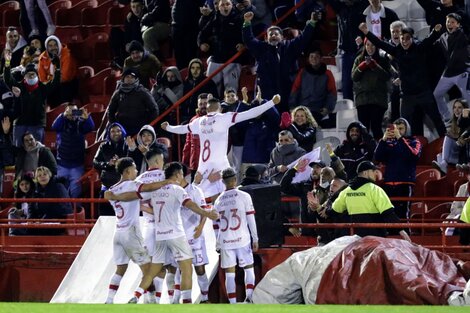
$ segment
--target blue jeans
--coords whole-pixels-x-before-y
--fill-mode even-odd
[[[65,178],[68,182],[68,189],[69,193],[72,198],[79,198],[81,197],[82,189],[80,181],[79,183],[78,181],[83,174],[84,172],[84,166],[75,167],[71,168],[68,168],[58,165],[57,176]]]

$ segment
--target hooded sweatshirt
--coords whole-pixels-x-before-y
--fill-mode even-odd
[[[52,61],[53,56],[51,56],[47,50],[47,45],[50,40],[56,40],[58,47],[58,57],[60,58],[61,82],[68,82],[76,78],[77,78],[78,69],[76,61],[72,56],[70,51],[66,45],[62,45],[59,38],[53,35],[48,37],[45,41],[45,45],[46,49],[39,57],[38,74],[40,81],[44,83],[50,81],[54,77],[54,73],[56,69]]]
[[[31,151],[27,151],[23,148],[19,149],[18,152],[15,165],[16,177],[20,177],[25,174],[35,171],[37,167],[41,166],[45,166],[51,171],[53,175],[57,175],[57,164],[53,154],[50,149],[46,147],[40,142],[36,142],[36,145]]]
[[[158,105],[160,112],[163,112],[169,107],[178,101],[183,95],[183,81],[180,72],[176,66],[170,66],[162,73],[161,78],[158,79],[156,84],[152,88],[151,93]],[[171,72],[175,75],[176,79],[174,82],[169,82],[166,77],[168,72]]]
[[[129,149],[129,156],[133,158],[134,162],[136,163],[136,167],[139,173],[144,173],[147,169],[147,163],[145,159],[145,155],[138,149],[138,146],[143,145],[142,138],[142,134],[145,130],[152,134],[153,138],[152,142],[149,144],[148,149],[151,150],[161,150],[166,160],[168,157],[168,149],[165,145],[161,144],[156,141],[156,134],[153,126],[149,125],[144,125],[140,130],[137,135],[137,147],[133,150]]]

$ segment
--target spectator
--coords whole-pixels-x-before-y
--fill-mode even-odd
[[[171,25],[173,38],[177,38],[173,43],[177,68],[181,69],[185,68],[189,62],[197,56],[198,47],[197,40],[199,30],[198,25],[200,17],[201,17],[200,8],[204,6],[206,0],[175,0],[171,12],[172,23]],[[195,105],[197,96],[196,95],[194,102]],[[195,110],[196,105],[194,107]]]
[[[143,42],[141,28],[142,28],[141,23],[142,18],[146,11],[144,0],[134,0],[126,1],[120,0],[119,3],[126,4],[130,2],[130,10],[124,22],[124,30],[116,26],[111,28],[109,40],[111,47],[113,57],[113,61],[111,63],[111,67],[121,70],[123,65],[124,60],[127,56],[126,50],[131,41],[138,41],[141,45]]]
[[[446,59],[446,66],[438,83],[434,91],[434,96],[440,113],[443,117],[446,124],[451,124],[452,116],[447,106],[446,94],[453,85],[457,86],[463,98],[470,102],[470,94],[467,90],[468,73],[467,64],[469,58],[468,45],[468,39],[461,26],[462,17],[455,13],[451,13],[447,16],[446,25],[447,31],[442,35],[436,43],[442,49]]]
[[[367,26],[376,37],[389,40],[391,37],[390,30],[390,26],[394,21],[398,21],[399,19],[397,15],[393,10],[386,7],[382,4],[382,0],[369,0],[370,5],[364,10],[363,15]]]
[[[198,167],[199,156],[200,150],[200,144],[199,135],[188,132],[186,136],[185,142],[182,153],[182,164],[188,167],[191,172],[192,179],[193,179]],[[207,106],[208,94],[203,93],[198,96],[198,107],[196,110],[196,115],[193,116],[189,122],[190,123],[194,120],[198,118],[207,114]]]
[[[168,108],[178,101],[183,95],[183,81],[180,73],[178,69],[174,66],[170,66],[164,70],[162,74],[157,76],[157,82],[152,86],[151,93],[155,100],[158,106],[160,112],[164,112]]]
[[[230,150],[228,155],[230,164],[233,169],[237,172],[237,181],[240,174],[240,170],[242,159],[246,130],[249,121],[245,121],[232,126],[229,130],[229,141],[231,144]],[[250,109],[249,105],[243,101],[238,99],[237,93],[235,89],[231,88],[227,88],[224,93],[224,102],[221,103],[222,113],[229,112],[242,112],[246,111]],[[247,88],[243,86],[242,91],[245,98],[248,99],[247,92]]]
[[[280,93],[284,103],[281,108],[281,111],[287,111],[289,95],[291,91],[293,82],[298,69],[297,60],[300,55],[310,42],[312,37],[316,22],[318,17],[313,13],[311,18],[307,23],[303,33],[294,39],[290,40],[284,40],[281,28],[274,26],[268,28],[265,42],[257,40],[254,36],[252,31],[251,22],[254,16],[253,12],[248,12],[244,14],[244,20],[242,32],[243,36],[243,41],[251,53],[255,57],[257,64],[257,84],[260,86],[265,98],[271,98],[275,93]]]
[[[103,198],[104,192],[120,180],[120,175],[117,171],[116,166],[117,159],[128,156],[128,147],[124,139],[125,139],[127,135],[125,130],[121,124],[117,123],[111,123],[107,129],[105,138],[106,141],[101,144],[93,160],[93,167],[97,170],[101,172],[100,178],[102,185],[101,187],[100,198]],[[101,203],[99,209],[99,215],[114,215],[114,209],[107,203]]]
[[[465,205],[465,201],[453,201],[450,209],[450,213],[446,217],[446,219],[459,219],[462,213],[463,209]],[[470,189],[469,185],[470,179],[470,173],[467,168],[466,170],[462,171],[466,176],[467,182],[460,185],[455,197],[463,197],[468,198],[470,195]],[[462,230],[461,228],[456,232],[454,227],[448,227],[445,232],[446,236],[450,236],[455,235]]]
[[[334,155],[340,158],[345,167],[345,170],[347,174],[347,178],[350,180],[357,176],[357,172],[356,174],[357,167],[362,161],[369,160],[369,161],[373,160],[376,143],[373,139],[367,132],[364,126],[359,122],[351,122],[346,131],[346,139],[334,151]]]
[[[22,175],[16,182],[14,198],[18,199],[22,199],[33,198],[33,195],[36,188],[35,184],[31,176],[27,175]],[[12,208],[9,209],[8,214],[8,219],[26,219],[29,215],[29,202],[20,202],[18,203],[14,203]],[[28,229],[14,228],[9,228],[9,236],[23,235],[27,234]],[[16,224],[19,222],[9,222],[9,224]]]
[[[368,0],[348,0],[344,1],[340,0],[327,0],[326,2],[330,5],[336,13],[338,19],[339,37],[339,49],[341,49],[341,60],[342,86],[343,98],[353,100],[353,86],[351,76],[352,67],[358,51],[358,45],[355,41],[362,36],[355,28],[360,22],[364,20],[363,12],[368,6]]]
[[[46,51],[42,52],[39,58],[38,71],[39,79],[43,84],[53,80],[57,68],[61,68],[60,84],[57,91],[59,91],[48,96],[47,102],[54,108],[62,103],[72,101],[78,93],[78,67],[75,59],[72,55],[70,50],[66,45],[62,45],[58,37],[54,36],[49,36],[45,41],[45,45]]]
[[[28,132],[25,132],[22,137],[23,146],[21,148],[17,148],[16,162],[15,166],[16,178],[20,177],[24,175],[34,175],[34,173],[38,167],[47,167],[54,177],[57,173],[57,163],[50,149],[46,147],[41,143],[36,140],[32,133]]]
[[[189,121],[193,115],[195,111],[198,106],[198,98],[200,94],[211,94],[214,98],[218,98],[219,95],[214,81],[209,80],[206,84],[193,93],[188,100],[181,104],[180,109],[180,121],[184,122]],[[204,69],[202,61],[199,59],[193,59],[189,62],[188,69],[189,69],[187,78],[184,80],[183,94],[187,94],[204,80],[208,77],[204,74]]]
[[[417,0],[418,4],[424,9],[427,24],[431,27],[429,28],[432,29],[438,24],[444,25],[446,21],[446,16],[451,13],[456,13],[461,16],[465,16],[464,10],[455,2],[459,1],[449,0],[434,1],[428,0]]]
[[[128,50],[130,56],[125,59],[123,68],[124,72],[128,69],[132,69],[139,73],[140,80],[142,85],[149,90],[151,89],[151,79],[155,79],[162,68],[161,64],[157,57],[149,52],[144,50],[144,48],[140,42],[136,40],[134,40],[129,43]]]
[[[315,119],[312,115],[307,107],[303,106],[298,106],[292,110],[290,117],[287,113],[283,113],[281,123],[281,129],[286,129],[291,132],[301,148],[303,148],[307,152],[311,152],[316,141],[316,130],[318,125]]]
[[[278,138],[278,142],[276,146],[272,151],[270,156],[270,160],[268,166],[268,171],[269,175],[274,182],[279,184],[284,174],[288,170],[287,166],[299,158],[306,153],[305,150],[300,147],[290,131],[284,130],[279,133]]]
[[[349,217],[345,214],[333,214],[333,217],[328,216],[329,212],[331,216],[332,205],[342,191],[348,187],[348,185],[346,181],[338,177],[334,177],[330,183],[328,195],[327,199],[325,200],[317,210],[320,218],[322,218],[324,223],[349,223]],[[347,229],[336,228],[332,230],[328,230],[328,235],[330,240],[349,235],[349,230]],[[354,177],[358,176],[356,174]]]
[[[204,27],[199,34],[198,39],[198,44],[202,52],[209,52],[211,55],[207,61],[208,65],[207,74],[209,76],[224,64],[234,55],[239,51],[241,51],[244,47],[240,31],[242,25],[242,21],[238,12],[234,7],[231,0],[219,0],[218,5],[218,9],[213,16]],[[237,59],[224,68],[221,72],[212,78],[216,85],[220,93],[230,87],[238,91],[238,82],[240,77],[241,69],[240,59]]]
[[[139,81],[138,74],[136,70],[132,68],[128,68],[123,72],[121,81],[118,82],[116,90],[111,97],[107,112],[108,119],[109,123],[120,123],[130,136],[136,135],[143,125],[150,124],[159,114],[158,106],[151,94]]]
[[[43,203],[45,202],[35,203],[31,203],[29,207],[29,214],[28,218],[39,219],[65,219],[67,215],[73,213],[71,202],[66,202],[65,199],[70,197],[64,186],[53,174],[46,166],[39,166],[35,172],[35,177],[37,181],[36,189],[33,198],[52,198],[61,199],[61,202]],[[63,233],[64,229],[30,229],[27,234],[42,235],[59,235]]]
[[[387,56],[390,60],[392,79],[392,88],[390,96],[390,120],[393,121],[400,117],[400,94],[401,92],[399,74],[399,65],[397,61],[391,56],[387,54]],[[401,30],[406,27],[406,24],[401,21],[396,21],[390,24],[391,40],[390,38],[389,43],[395,47],[400,45],[400,38]]]
[[[242,159],[242,169],[247,164],[268,164],[270,153],[275,146],[276,140],[276,134],[278,130],[280,118],[279,117],[279,113],[276,107],[272,107],[260,116],[256,118],[249,120],[246,127],[245,138]],[[262,105],[267,101],[262,98],[260,86],[257,86],[257,93],[255,99],[250,103],[251,108]]]
[[[463,99],[454,99],[452,107],[453,115],[447,132],[444,140],[442,148],[442,152],[436,155],[437,160],[433,161],[433,166],[440,170],[445,176],[447,173],[447,168],[448,164],[458,164],[459,160],[460,150],[461,148],[457,142],[464,130],[460,128],[458,123],[459,119],[462,115],[464,109],[468,109],[468,103]],[[461,146],[465,146],[465,143],[461,142]]]
[[[426,51],[429,50],[433,42],[437,39],[441,26],[436,26],[432,34],[421,42],[415,42],[413,38],[414,31],[410,28],[403,28],[400,37],[401,45],[396,47],[378,39],[376,36],[369,31],[365,23],[361,23],[359,27],[366,36],[377,48],[381,48],[386,52],[395,57],[399,65],[401,86],[402,90],[402,101],[400,109],[402,117],[410,121],[415,112],[419,109],[430,117],[440,137],[445,135],[445,127],[437,109],[428,79],[428,71],[426,63]],[[422,121],[416,125],[412,125],[411,131],[413,135],[423,135],[423,125]]]
[[[254,35],[256,36],[267,30],[267,28],[273,23],[271,11],[268,5],[265,0],[244,0],[242,1],[236,1],[235,7],[243,14],[249,11],[253,12],[254,16],[252,21],[253,31]]]
[[[55,33],[56,27],[52,19],[46,0],[24,0],[27,16],[31,27],[31,31],[28,37],[34,36],[40,34],[38,26],[36,22],[35,1],[37,6],[40,10],[47,24],[46,36],[50,36]]]
[[[382,124],[384,114],[388,107],[388,84],[391,78],[390,71],[390,64],[387,58],[379,54],[379,50],[369,40],[365,39],[364,49],[356,59],[353,66],[352,72],[352,76],[355,99],[354,99],[358,114],[359,121],[365,126],[368,132],[372,131],[373,135],[376,140],[383,137]]]
[[[387,129],[383,137],[378,143],[374,156],[376,161],[381,162],[386,166],[384,176],[384,189],[389,197],[409,197],[413,195],[413,189],[416,179],[416,166],[422,150],[422,146],[419,140],[415,137],[411,135],[410,126],[407,120],[403,118],[399,118]],[[408,219],[410,203],[407,201],[396,201],[394,204],[396,215],[402,219]]]
[[[131,137],[126,138],[127,145],[129,149],[129,155],[135,162],[138,173],[141,174],[148,170],[147,169],[146,155],[148,151],[153,150],[158,150],[168,160],[168,151],[167,147],[161,144],[156,141],[156,134],[154,128],[150,125],[144,125],[140,130],[137,135],[137,145]]]
[[[11,26],[7,28],[6,36],[6,40],[5,47],[2,53],[1,58],[1,72],[3,73],[5,69],[5,64],[7,61],[5,58],[6,55],[12,55],[8,61],[11,67],[15,67],[19,65],[23,54],[23,49],[27,46],[27,42],[19,33],[16,27]]]
[[[462,210],[459,220],[464,223],[470,223],[470,198],[468,198]],[[469,245],[470,243],[470,229],[468,228],[461,228],[460,231],[460,236],[459,243],[462,245]]]
[[[160,46],[159,43],[169,38],[170,32],[171,10],[169,0],[147,0],[146,2],[147,13],[144,14],[141,20],[141,24],[143,27],[143,32],[142,36],[145,49],[155,55],[161,56]]]
[[[264,179],[267,168],[266,166],[261,164],[256,164],[258,165],[251,165],[247,167],[244,173],[244,177],[241,181],[239,187],[242,187],[250,185],[258,184],[262,184],[266,181]]]
[[[78,109],[77,105],[73,103],[67,103],[65,107],[64,113],[60,114],[55,120],[52,125],[52,129],[57,132],[57,165],[58,163],[57,175],[65,179],[67,183],[69,193],[72,198],[80,198],[82,189],[79,180],[84,172],[85,140],[85,135],[94,130],[95,126],[92,118],[85,109]]]
[[[14,151],[12,143],[11,128],[11,122],[14,118],[14,107],[18,105],[16,104],[17,98],[14,94],[3,81],[0,81],[0,120],[1,124],[0,133],[0,195],[5,196],[3,193],[3,186],[4,168],[15,164],[15,160]],[[14,87],[15,94],[19,92],[18,88]]]
[[[342,191],[332,205],[332,210],[328,212],[331,214],[348,212],[351,222],[356,223],[399,223],[400,221],[389,198],[382,188],[375,184],[377,167],[370,161],[362,161],[357,168],[357,177],[352,180],[347,188]],[[356,228],[355,233],[360,236],[374,236],[385,237],[387,234],[385,228]],[[398,232],[404,238],[409,238],[403,229]]]
[[[300,70],[293,84],[289,102],[289,107],[293,108],[300,105],[307,107],[318,122],[322,128],[330,128],[335,126],[334,116],[330,114],[335,108],[337,97],[335,80],[330,70],[328,70],[326,64],[321,61],[322,54],[320,50],[314,50],[309,54],[308,63],[304,68]]]

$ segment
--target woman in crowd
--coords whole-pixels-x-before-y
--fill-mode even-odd
[[[14,198],[21,199],[32,198],[35,190],[35,184],[30,175],[24,175],[16,181],[16,184]],[[26,219],[29,215],[29,203],[25,202],[19,202],[15,203],[8,213],[8,219]],[[15,228],[10,228],[9,235],[27,235],[27,229]],[[16,222],[9,222],[12,224],[16,224]]]
[[[447,130],[446,136],[444,138],[442,149],[442,153],[437,155],[437,160],[433,161],[433,165],[443,173],[446,174],[448,164],[457,164],[459,161],[459,156],[461,148],[460,146],[466,146],[465,138],[461,138],[460,142],[458,142],[459,137],[465,130],[465,128],[461,128],[462,124],[458,122],[463,113],[463,109],[468,109],[468,105],[465,99],[456,99],[453,101],[452,110],[453,113],[450,125]]]
[[[291,132],[301,148],[308,152],[312,151],[313,146],[316,141],[316,129],[318,128],[318,124],[307,107],[303,106],[296,106],[292,111],[290,117],[287,113],[282,115],[281,120],[281,128],[287,129]]]
[[[352,75],[355,104],[357,108],[359,121],[367,128],[367,131],[372,131],[374,138],[377,140],[383,137],[382,124],[383,117],[388,105],[388,83],[391,77],[390,70],[390,65],[387,57],[380,55],[378,49],[369,41],[365,39],[364,49],[355,60],[352,71]]]

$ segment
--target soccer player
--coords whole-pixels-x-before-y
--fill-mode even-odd
[[[181,273],[181,294],[183,303],[191,303],[192,274],[191,261],[193,256],[185,235],[180,212],[182,205],[186,207],[200,215],[216,220],[218,217],[217,211],[206,211],[202,209],[190,199],[187,193],[181,187],[176,184],[170,184],[151,193],[151,208],[143,208],[149,212],[153,212],[155,220],[155,226],[156,230],[155,234],[156,244],[155,253],[153,257],[148,271],[144,274],[141,284],[135,291],[135,295],[128,303],[137,303],[138,299],[150,285],[153,279],[161,270],[166,260],[166,255],[169,250],[177,260]],[[182,165],[177,162],[172,162],[165,170],[165,176],[167,180],[177,182],[184,177]],[[117,196],[110,193],[105,194],[108,198],[124,201],[133,200],[138,198],[139,194],[132,192]],[[150,188],[154,188],[156,183],[140,185],[139,189],[147,190]]]
[[[109,192],[118,195],[124,193],[132,192],[136,195],[136,199],[128,202],[114,201],[109,199],[111,204],[114,209],[116,217],[116,228],[113,241],[113,256],[117,269],[110,282],[108,296],[106,300],[108,304],[113,303],[115,295],[119,286],[121,280],[127,269],[130,258],[141,268],[143,274],[145,275],[149,269],[150,257],[146,249],[142,244],[142,236],[139,223],[140,203],[138,199],[140,195],[138,191],[138,185],[134,180],[137,175],[137,170],[134,161],[130,158],[126,157],[118,160],[116,166],[117,170],[121,176],[121,180],[115,185],[110,188]],[[156,189],[168,183],[166,180],[157,184]]]
[[[230,303],[236,303],[235,267],[237,264],[237,259],[239,267],[244,268],[245,279],[246,302],[251,302],[255,281],[255,277],[253,265],[253,252],[258,251],[258,239],[256,223],[254,216],[255,212],[251,198],[249,194],[243,191],[236,189],[237,184],[236,173],[232,168],[227,168],[222,173],[222,179],[227,189],[216,199],[214,206],[220,217],[218,221],[219,231],[218,233],[217,244],[220,249],[221,261],[221,268],[225,269],[227,295]],[[250,233],[252,240],[252,245],[250,242]]]
[[[225,187],[220,179],[212,183],[208,180],[208,176],[215,172],[219,172],[230,166],[227,158],[228,136],[228,131],[230,127],[240,122],[254,118],[260,115],[280,102],[281,99],[279,95],[275,95],[272,99],[264,104],[243,112],[233,112],[221,113],[221,106],[219,100],[213,98],[208,101],[207,108],[207,115],[199,117],[187,125],[172,126],[165,122],[161,124],[161,127],[168,132],[179,134],[185,134],[189,132],[199,135],[201,144],[199,158],[198,172],[202,175],[203,179],[199,186],[203,191],[206,198],[212,197],[221,193]]]
[[[164,162],[164,158],[163,151],[158,149],[152,149],[146,153],[145,157],[147,161],[148,169],[136,178],[136,183],[149,183],[163,181],[165,178],[163,170]],[[143,211],[144,223],[144,229],[143,234],[144,240],[144,244],[150,256],[154,255],[155,247],[155,227],[153,214]],[[154,280],[154,285],[156,289],[154,294],[151,290],[145,293],[144,303],[158,303],[161,295],[161,286],[163,280],[156,277]],[[147,192],[148,195],[142,195],[142,197],[148,200],[141,200],[140,202],[141,206],[150,207],[150,192]],[[160,295],[157,293],[160,286]]]

